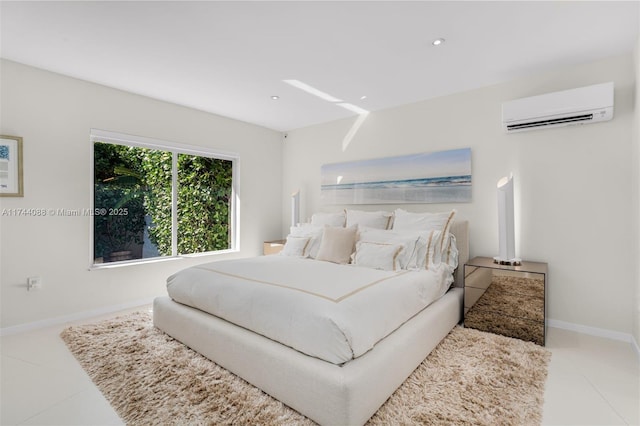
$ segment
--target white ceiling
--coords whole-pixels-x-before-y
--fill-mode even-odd
[[[353,113],[282,82],[293,78],[364,109],[373,111],[502,82],[561,67],[631,52],[638,38],[639,2],[589,2],[567,1],[543,2],[368,2],[364,1],[346,2],[153,2],[2,2],[0,6],[1,32],[0,57],[147,96],[284,131],[355,115]],[[446,41],[441,47],[433,47],[431,41],[442,36]],[[281,96],[278,101],[271,100],[271,94]]]

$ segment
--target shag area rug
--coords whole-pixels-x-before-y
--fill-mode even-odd
[[[150,313],[140,312],[93,324],[69,327],[62,332],[61,337],[121,418],[129,425],[214,425],[225,424],[246,425],[313,425],[312,421],[155,328]],[[367,423],[373,425],[497,425],[535,425],[541,422],[544,387],[551,352],[535,344],[466,328],[456,327],[434,350]]]

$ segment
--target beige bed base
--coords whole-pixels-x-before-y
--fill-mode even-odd
[[[154,324],[166,333],[294,409],[322,425],[360,425],[365,423],[462,318],[463,293],[460,266],[454,288],[377,344],[373,349],[362,356],[341,366],[305,355],[291,348],[201,311],[175,302],[168,297],[157,298],[154,302]],[[464,222],[455,224],[452,230],[457,239],[461,267],[468,259],[468,224]]]

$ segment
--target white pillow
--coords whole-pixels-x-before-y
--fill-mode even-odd
[[[348,264],[351,259],[351,255],[354,249],[357,231],[356,227],[345,228],[325,226],[320,247],[316,259],[341,264]]]
[[[428,232],[432,230],[438,230],[448,234],[456,213],[455,209],[449,212],[435,213],[416,213],[408,212],[402,209],[396,209],[394,215],[393,230],[404,231],[409,231]]]
[[[397,231],[376,229],[358,226],[359,231],[358,242],[366,242],[386,244],[392,244],[401,245],[403,249],[399,255],[397,261],[400,269],[407,269],[412,267],[412,261],[414,266],[416,262],[415,257],[416,244],[421,236],[420,233],[410,231],[402,232]]]
[[[290,228],[290,232],[289,236],[300,237],[309,237],[310,239],[305,251],[305,257],[316,258],[318,253],[322,238],[323,231],[324,227],[319,226],[315,226],[308,223],[304,223]]]
[[[442,254],[442,261],[449,265],[454,271],[458,266],[459,252],[458,252],[456,240],[455,236],[453,234],[449,234],[449,243],[445,250]]]
[[[346,216],[344,211],[337,213],[313,213],[311,220],[311,224],[315,226],[321,226],[344,227],[345,225],[345,220]]]
[[[356,251],[353,257],[353,263],[358,266],[362,266],[376,269],[394,271],[399,269],[398,258],[400,254],[403,250],[403,246],[398,244],[385,244],[370,242],[361,242],[356,243]]]
[[[427,269],[439,266],[442,262],[451,267],[451,271],[455,270],[458,264],[458,252],[454,235],[450,233],[443,234],[441,231],[433,231],[429,233],[426,239],[421,238],[417,245],[418,247],[425,240],[424,249],[417,247],[416,267]]]
[[[287,236],[286,242],[280,254],[286,256],[301,257],[307,257],[307,253],[305,251],[312,237],[298,237],[291,235]]]
[[[379,211],[370,212],[357,210],[352,210],[346,209],[346,225],[347,227],[356,225],[385,230],[389,229],[390,221],[392,214],[391,212]]]

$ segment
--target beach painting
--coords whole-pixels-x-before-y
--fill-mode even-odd
[[[321,167],[321,199],[324,204],[392,204],[415,203],[454,203],[471,202],[471,148],[460,149],[358,161],[326,164]]]

